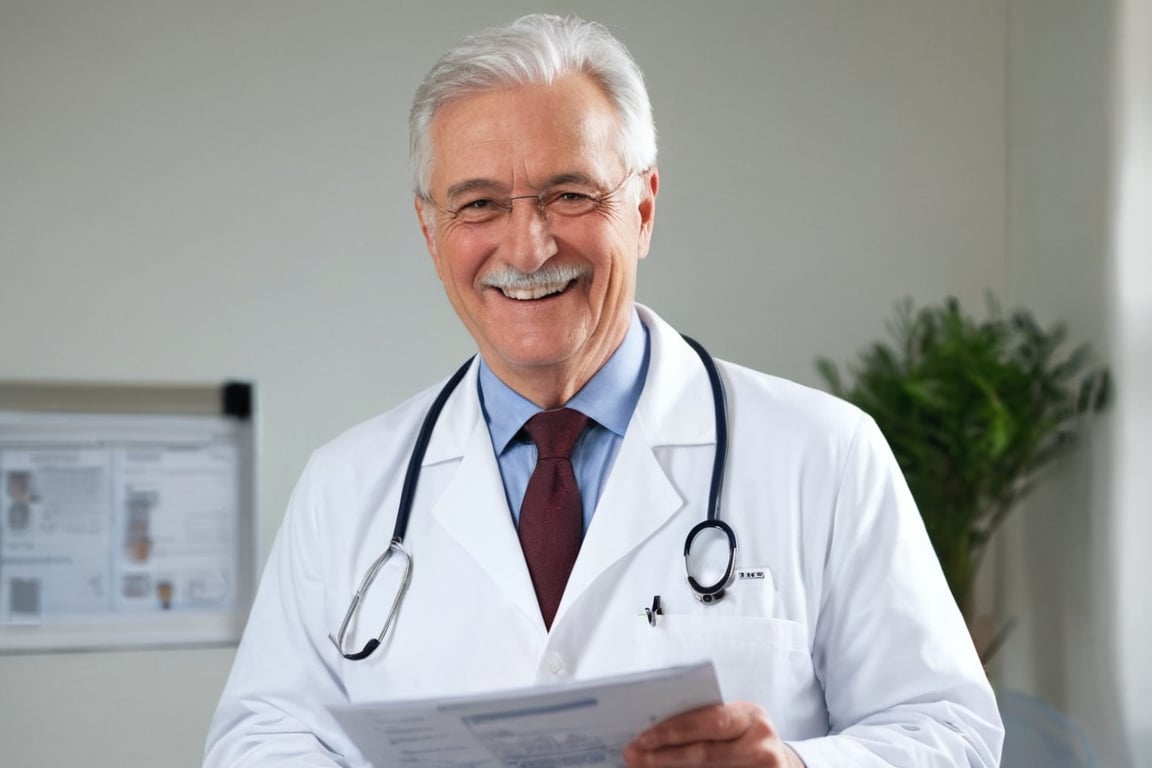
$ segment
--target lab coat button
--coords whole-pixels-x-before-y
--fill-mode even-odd
[[[564,671],[565,667],[563,659],[560,654],[553,652],[548,659],[548,669],[554,674],[559,675]]]

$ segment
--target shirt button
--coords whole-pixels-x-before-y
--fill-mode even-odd
[[[553,674],[558,675],[564,671],[565,667],[563,659],[559,653],[554,652],[549,656],[548,663],[548,668]]]

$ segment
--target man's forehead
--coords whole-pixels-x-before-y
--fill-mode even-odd
[[[430,134],[433,186],[456,190],[513,183],[541,186],[567,181],[600,183],[621,163],[619,122],[614,109],[599,87],[587,77],[567,77],[546,86],[534,85],[480,92],[443,104],[433,117]]]

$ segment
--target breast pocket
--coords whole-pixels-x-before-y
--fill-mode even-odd
[[[715,667],[725,701],[746,700],[759,702],[771,710],[810,689],[814,679],[806,624],[783,619],[709,613],[712,608],[703,606],[700,611],[688,614],[666,613],[652,627],[644,616],[637,617],[634,635],[637,666],[655,668],[711,660]]]

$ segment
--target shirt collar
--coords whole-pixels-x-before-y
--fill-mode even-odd
[[[648,366],[648,331],[641,323],[637,313],[634,309],[628,331],[620,345],[601,368],[566,405],[580,411],[619,437],[623,437],[641,393]],[[480,402],[496,453],[500,455],[520,430],[525,421],[541,409],[509,387],[495,375],[481,356],[478,379]]]

